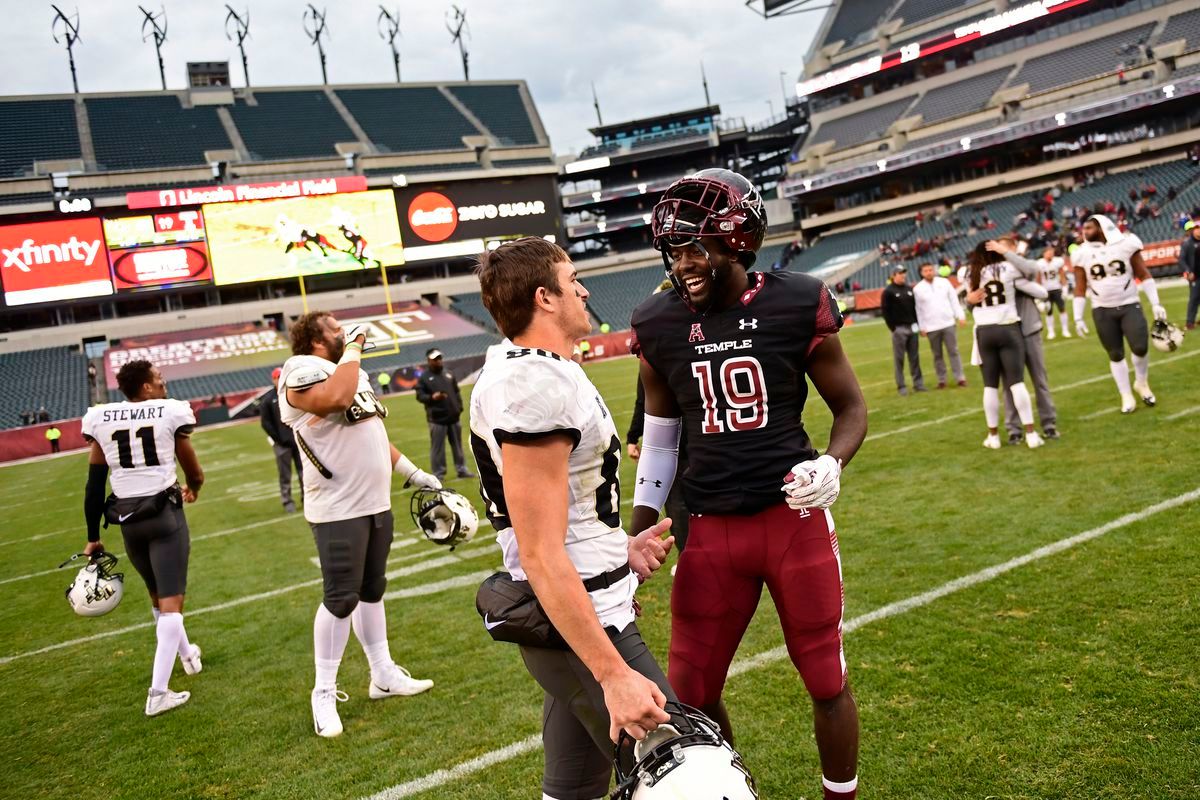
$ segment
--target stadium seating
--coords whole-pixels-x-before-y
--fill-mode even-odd
[[[0,103],[0,177],[22,176],[32,171],[34,161],[41,160],[72,159],[80,157],[80,145],[76,121],[74,100],[21,100]]]
[[[496,332],[496,327],[489,313],[483,305],[480,292],[461,295],[451,296],[451,310],[490,331]]]
[[[517,86],[513,84],[503,85],[448,86],[450,92],[467,107],[497,139],[501,145],[537,145],[538,140]]]
[[[923,117],[923,124],[929,124],[983,109],[1012,69],[1007,66],[989,72],[945,85],[928,91],[917,103],[909,113],[914,114],[920,113]]]
[[[213,106],[185,109],[175,93],[154,95],[93,98],[85,99],[97,161],[107,170],[138,169],[200,164],[205,164],[204,151],[233,148]]]
[[[829,44],[842,39],[845,43],[844,50],[856,43],[857,39],[872,30],[881,18],[893,4],[895,0],[843,0],[825,37],[824,44]]]
[[[902,4],[892,15],[892,19],[901,18],[906,26],[958,9],[965,4],[959,0],[903,0]]]
[[[355,136],[323,91],[257,92],[253,95],[257,105],[249,105],[241,98],[228,110],[252,158],[271,160],[308,157],[327,157],[336,155],[335,143],[356,141]]]
[[[383,88],[343,89],[336,91],[339,97],[374,143],[389,152],[406,152],[436,150],[463,150],[462,137],[482,135],[450,102],[436,87],[404,87],[398,86]]]
[[[882,242],[902,242],[912,233],[914,225],[912,219],[903,219],[880,224],[845,232],[835,233],[823,236],[794,259],[790,267],[794,271],[807,271],[817,268],[830,259],[857,253],[864,253],[876,250]]]
[[[1185,52],[1200,48],[1200,8],[1174,15],[1169,18],[1163,32],[1157,40],[1161,42],[1171,42],[1182,38],[1186,40]]]
[[[89,405],[86,357],[77,350],[66,347],[55,347],[0,355],[0,372],[5,378],[0,384],[0,428],[20,427],[20,412],[45,407],[53,420],[83,416]]]
[[[917,95],[912,95],[864,111],[823,122],[809,141],[809,146],[834,140],[837,149],[841,149],[882,137],[888,128],[901,117]]]
[[[1017,85],[1028,82],[1030,93],[1036,93],[1077,82],[1115,69],[1123,59],[1118,49],[1146,38],[1154,27],[1154,23],[1148,23],[1138,27],[1086,42],[1026,61],[1011,83]]]
[[[583,282],[589,293],[588,307],[599,322],[610,324],[615,331],[629,328],[632,313],[637,306],[651,295],[664,278],[665,274],[661,264],[648,267],[594,276],[584,276]]]

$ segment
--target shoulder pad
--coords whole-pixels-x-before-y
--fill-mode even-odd
[[[302,391],[327,380],[330,376],[322,369],[315,366],[302,366],[292,370],[287,374],[285,384],[286,388]]]

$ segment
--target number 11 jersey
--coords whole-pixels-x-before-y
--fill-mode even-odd
[[[837,333],[844,321],[826,284],[811,276],[797,273],[751,273],[750,287],[732,308],[708,313],[697,312],[674,291],[662,291],[639,306],[633,314],[634,348],[669,386],[684,416],[689,466],[682,478],[687,509],[696,514],[753,514],[782,501],[784,477],[796,463],[818,457],[801,419],[808,393],[806,370],[809,353],[823,338]]]
[[[120,498],[153,496],[176,483],[175,437],[190,435],[197,422],[190,404],[184,401],[164,398],[133,402],[124,401],[94,406],[87,411],[82,421],[81,431],[86,440],[100,444],[111,471],[112,492]]]

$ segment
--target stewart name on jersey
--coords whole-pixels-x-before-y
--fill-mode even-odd
[[[802,415],[808,392],[806,369],[809,353],[823,338],[838,332],[844,321],[826,284],[811,276],[795,273],[750,273],[750,289],[728,310],[698,313],[674,291],[663,291],[641,304],[633,313],[634,349],[668,384],[683,414],[689,467],[682,477],[685,501],[691,513],[751,514],[782,501],[781,485],[794,464],[818,457],[803,424]]]
[[[190,436],[197,422],[190,404],[180,400],[164,398],[139,401],[123,401],[95,406],[88,410],[83,419],[81,429],[84,439],[98,443],[111,470],[111,482],[113,493],[120,498],[153,496],[176,483],[175,438]]]

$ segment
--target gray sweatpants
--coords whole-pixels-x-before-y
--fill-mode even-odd
[[[1035,391],[1038,416],[1042,429],[1056,428],[1056,409],[1049,386],[1041,334],[1040,330],[1024,337],[1025,343],[1025,364]],[[1020,421],[1009,392],[1009,386],[1002,373],[1001,380],[1002,390],[1000,397],[1005,406],[1005,427],[1010,434],[1023,433],[1024,429]]]
[[[303,478],[301,458],[298,447],[290,447],[274,444],[273,448],[278,472],[281,502],[285,508],[295,508],[292,493],[292,466],[295,465],[296,473],[301,489],[301,499],[303,499]]]
[[[431,441],[430,457],[431,471],[439,480],[446,475],[446,464],[445,447],[446,439],[449,438],[453,457],[458,474],[462,475],[468,472],[461,437],[461,423],[456,422],[451,425],[442,425],[430,421],[429,426]]]
[[[919,360],[919,334],[912,331],[910,327],[902,326],[897,326],[892,332],[893,355],[896,384],[898,388],[905,388],[904,365],[905,356],[907,355],[914,389],[921,389],[924,385]]]
[[[943,346],[949,358],[952,372],[956,381],[966,380],[958,349],[956,329],[954,325],[940,330],[926,332],[933,355],[934,365],[939,384],[946,383],[947,374],[943,351]]]
[[[542,793],[559,800],[586,800],[607,796],[612,772],[613,744],[609,739],[609,717],[602,688],[582,661],[572,651],[521,646],[520,650],[527,669],[544,690],[543,723],[544,766]],[[644,641],[635,623],[631,623],[621,632],[610,626],[606,631],[620,655],[631,668],[656,683],[669,701],[677,701],[677,697]]]

